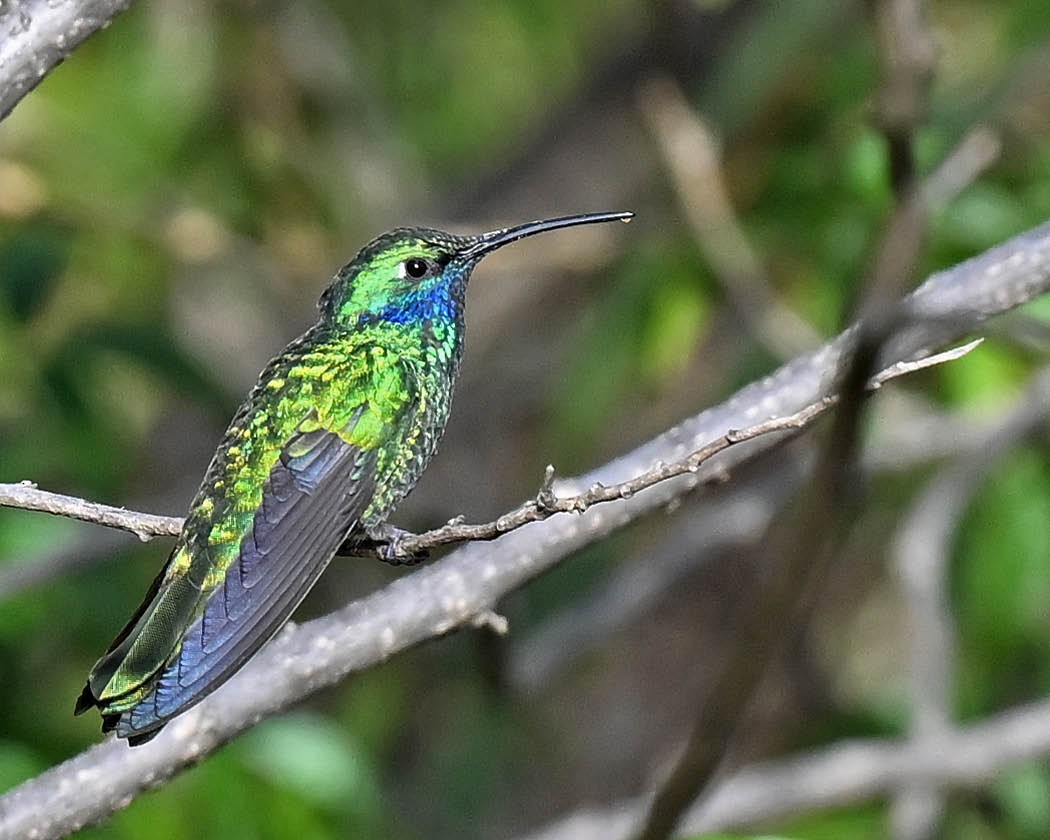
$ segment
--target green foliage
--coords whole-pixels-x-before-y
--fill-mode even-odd
[[[754,835],[749,834],[745,835],[741,834],[706,834],[702,836],[704,840],[788,840],[788,838],[782,835],[772,835],[768,834]]]
[[[560,390],[555,399],[555,425],[550,446],[558,465],[565,470],[580,470],[591,464],[610,417],[621,413],[640,397],[652,398],[667,388],[674,387],[688,361],[699,350],[709,317],[710,293],[695,249],[686,243],[665,239],[647,243],[639,252],[629,255],[616,273],[608,277],[565,361]]]
[[[275,785],[293,790],[305,799],[325,808],[349,811],[363,821],[377,822],[380,811],[381,796],[374,766],[370,766],[370,756],[352,741],[352,735],[317,717],[300,714],[288,716],[256,728],[244,740],[247,767]]]
[[[964,710],[970,714],[988,711],[1050,688],[1050,628],[1046,621],[1046,604],[1050,594],[1050,479],[1044,467],[1045,452],[1018,452],[1003,463],[976,501],[959,536],[955,586],[964,664]]]
[[[885,815],[880,807],[869,806],[862,806],[851,809],[835,811],[795,821],[785,828],[784,835],[792,840],[839,840],[844,837],[853,840],[877,840],[886,836]]]
[[[502,283],[531,282],[544,271],[560,279],[530,287],[529,317],[488,312],[497,341],[530,350],[513,364],[500,352],[469,358],[453,424],[499,442],[500,460],[482,463],[471,449],[444,473],[477,493],[474,507],[450,510],[444,486],[420,503],[429,524],[530,494],[517,473],[552,461],[565,474],[593,466],[719,399],[777,363],[729,305],[629,104],[649,74],[623,70],[653,60],[636,52],[663,4],[551,0],[254,4],[139,3],[76,51],[0,127],[0,481],[33,480],[48,488],[161,512],[184,513],[208,453],[256,370],[312,319],[313,303],[333,270],[370,236],[397,223],[511,222],[548,212],[633,208],[640,216],[598,259],[565,272],[525,253]],[[665,749],[646,722],[704,675],[659,672],[664,658],[726,642],[694,615],[735,597],[735,556],[669,595],[657,618],[615,634],[585,666],[560,674],[547,696],[521,698],[505,687],[508,648],[461,633],[351,678],[300,709],[267,722],[82,837],[89,838],[388,838],[514,836],[583,804],[638,793]],[[884,141],[870,119],[879,61],[863,14],[808,0],[754,5],[683,87],[723,143],[725,172],[738,218],[777,294],[825,335],[838,330],[868,272],[892,204]],[[0,601],[0,789],[6,789],[97,741],[97,720],[70,716],[86,671],[145,589],[169,546],[128,544],[99,561],[87,525],[0,509],[0,572],[71,553],[84,556],[73,572]],[[955,263],[1050,216],[1050,136],[1039,60],[1050,30],[1050,3],[933,3],[942,54],[927,124],[917,138],[919,168],[927,173],[976,121],[1002,127],[1001,161],[934,216],[922,271]],[[956,713],[970,720],[1050,693],[1050,487],[1044,442],[1033,440],[995,468],[971,506],[953,547],[952,608],[959,635]],[[993,840],[1046,837],[1050,830],[1050,771],[1036,763],[1002,774],[984,793],[952,796],[944,836]],[[922,391],[947,411],[995,416],[1021,394],[1046,349],[992,338],[969,358],[924,376]],[[665,526],[656,524],[594,546],[511,599],[512,645],[601,585],[617,562],[652,548],[643,538]],[[852,702],[836,699],[796,740],[818,745],[843,737],[894,733],[905,722],[896,703],[871,693]],[[886,836],[886,808],[876,804],[816,814],[743,837],[852,840]],[[394,574],[362,564],[332,567],[317,597],[341,604]],[[925,467],[876,483],[870,509],[901,512],[930,473]],[[545,365],[520,323],[557,325]],[[1045,329],[1050,300],[1042,299],[1023,312]],[[879,629],[896,627],[901,615],[890,606],[877,619]],[[608,757],[626,744],[634,770]],[[463,201],[501,172],[478,203]],[[844,654],[874,669],[861,648]],[[512,419],[494,428],[495,404]],[[576,106],[584,90],[600,103]]]

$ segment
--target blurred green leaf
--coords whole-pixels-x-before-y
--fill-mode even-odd
[[[994,782],[993,792],[1001,806],[1005,816],[1018,836],[1035,838],[1043,835],[1047,825],[1050,825],[1050,772],[1044,765],[1030,765],[1008,771]]]
[[[991,409],[1018,398],[1031,369],[1013,350],[991,342],[985,342],[976,350],[963,359],[941,367],[938,371],[941,394],[951,403],[963,403],[975,410],[982,408]]]
[[[6,790],[23,781],[47,769],[48,761],[25,744],[0,739],[0,791]]]
[[[886,817],[881,807],[875,806],[860,806],[855,808],[828,811],[803,817],[789,822],[783,831],[784,835],[795,840],[877,840],[882,840],[886,835]]]
[[[959,559],[954,582],[967,678],[963,680],[965,708],[972,714],[977,708],[997,705],[1044,682],[1048,674],[1045,664],[1036,672],[1026,665],[1037,650],[1043,658],[1050,654],[1050,628],[1046,621],[1046,605],[1050,600],[1050,480],[1042,456],[1023,451],[1011,455],[996,471],[972,505],[958,538]]]
[[[990,247],[1023,230],[1026,225],[1026,218],[1023,208],[1014,194],[994,184],[979,182],[968,189],[954,201],[944,213],[941,222],[942,235],[950,242],[955,242],[974,252]]]
[[[66,266],[70,251],[70,234],[58,228],[41,225],[19,229],[0,246],[0,292],[5,298],[12,311],[19,320],[26,321],[33,317],[46,300],[54,286],[54,282]]]
[[[317,717],[304,714],[294,714],[279,717],[252,730],[243,740],[243,758],[253,770],[278,785],[296,791],[299,795],[330,808],[353,810],[373,818],[378,815],[381,798],[375,772],[364,752],[356,746],[352,735]]]

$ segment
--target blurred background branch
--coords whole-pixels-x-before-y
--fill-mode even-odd
[[[658,144],[684,214],[738,318],[779,358],[786,359],[812,348],[820,343],[817,333],[797,314],[776,297],[755,253],[736,219],[722,174],[718,143],[701,117],[693,112],[683,94],[669,78],[659,78],[646,83],[639,89],[639,107]]]
[[[807,812],[862,803],[909,785],[979,790],[1008,767],[1043,758],[1050,753],[1050,704],[1044,702],[1010,710],[919,743],[907,740],[848,740],[830,747],[744,768],[720,782],[709,797],[684,814],[680,828],[682,835],[746,829]],[[630,800],[602,809],[583,810],[563,821],[527,836],[527,840],[618,840],[629,836],[644,814],[645,800]]]
[[[1040,427],[1045,427],[1050,410],[1050,376],[1045,371],[1035,377],[1027,393],[997,427],[985,435],[966,455],[955,460],[930,482],[899,529],[894,542],[894,571],[900,578],[909,613],[911,649],[911,736],[914,741],[939,745],[945,733],[954,728],[953,701],[956,643],[949,595],[950,549],[964,513],[989,471],[1011,447]],[[945,792],[939,786],[908,781],[894,800],[891,816],[894,837],[903,840],[923,840],[939,833],[945,805]]]

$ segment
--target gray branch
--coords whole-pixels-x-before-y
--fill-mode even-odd
[[[7,116],[19,101],[91,34],[108,25],[111,20],[130,6],[131,0],[0,0],[0,120]]]
[[[89,501],[80,498],[42,490],[29,480],[14,484],[0,484],[0,506],[49,513],[131,532],[145,542],[156,536],[179,536],[184,521],[180,518],[143,513]]]
[[[426,639],[451,631],[495,606],[500,598],[547,570],[571,552],[662,506],[751,455],[777,443],[765,437],[731,448],[699,469],[615,502],[525,525],[493,542],[468,544],[431,566],[402,577],[380,591],[330,615],[283,632],[226,685],[189,712],[173,721],[153,742],[134,749],[111,739],[49,770],[0,797],[0,838],[57,837],[104,818],[140,793],[202,759],[243,730],[320,689]],[[911,325],[892,338],[885,367],[972,332],[986,317],[1011,309],[1050,289],[1050,224],[1045,224],[952,269],[934,275],[902,303]],[[579,478],[555,483],[558,496],[583,493],[596,482],[609,485],[628,480],[660,463],[679,461],[730,431],[797,412],[830,396],[831,379],[852,339],[851,330],[816,351],[792,361],[769,376],[742,389],[723,404],[704,411],[627,454]]]
[[[657,601],[680,586],[683,580],[714,560],[718,552],[750,550],[766,530],[776,512],[811,472],[814,452],[811,439],[767,460],[745,480],[736,480],[694,505],[658,543],[650,545],[606,576],[583,597],[548,617],[530,636],[518,637],[510,650],[507,669],[510,685],[525,696],[539,692],[562,672],[627,625],[647,613]],[[918,411],[916,396],[897,392],[894,400],[883,400],[874,425],[881,431],[876,440],[867,446],[862,463],[865,474],[914,470],[975,452],[1002,421],[964,417],[929,409]],[[0,598],[4,590],[0,575]]]
[[[1050,700],[998,714],[971,726],[947,732],[940,737],[919,742],[906,740],[851,740],[801,755],[748,767],[715,787],[709,796],[686,813],[678,830],[683,836],[737,830],[822,809],[847,807],[883,796],[908,785],[932,784],[946,788],[978,788],[988,784],[1004,769],[1050,755]],[[630,836],[644,816],[648,797],[640,797],[605,807],[582,810],[529,836],[526,840],[621,840]]]
[[[894,562],[910,614],[912,720],[910,736],[915,743],[936,742],[952,725],[953,670],[955,649],[954,628],[947,592],[952,539],[965,511],[990,471],[1013,446],[1043,424],[1050,409],[1050,372],[1045,371],[1035,377],[1025,397],[978,442],[968,454],[942,470],[922,492],[894,540]],[[909,783],[903,786],[890,809],[895,838],[923,838],[936,836],[946,806],[940,785]]]

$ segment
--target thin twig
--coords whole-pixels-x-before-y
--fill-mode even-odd
[[[715,494],[706,494],[682,516],[664,538],[618,566],[587,595],[551,615],[524,637],[517,635],[509,651],[507,670],[510,685],[521,694],[532,696],[595,648],[608,642],[621,629],[650,612],[654,604],[723,552],[753,549],[779,509],[813,469],[813,440],[782,451],[777,458],[764,458],[761,470],[741,481],[739,476]],[[879,434],[861,457],[864,474],[917,469],[972,452],[988,435],[991,421],[954,416],[929,409],[917,415],[903,392],[897,391],[892,400],[884,396],[874,410],[886,414],[874,424],[889,435]],[[654,566],[651,558],[661,558]]]
[[[707,461],[732,446],[774,433],[800,431],[834,404],[837,397],[829,396],[788,416],[770,419],[741,430],[731,430],[680,460],[669,464],[659,462],[636,476],[608,486],[596,482],[582,493],[559,497],[554,491],[554,469],[548,466],[537,496],[490,522],[477,524],[464,523],[459,516],[444,525],[419,535],[408,535],[398,541],[396,558],[409,559],[421,552],[444,545],[472,541],[490,541],[530,523],[542,521],[560,513],[583,513],[596,504],[625,499],[661,483],[685,474],[695,474]],[[25,481],[17,484],[0,484],[0,506],[54,514],[132,532],[145,541],[157,536],[178,536],[184,520],[127,510],[41,490],[33,483]],[[981,344],[979,339],[963,346],[912,361],[894,364],[872,379],[869,387],[874,391],[891,378],[960,358]],[[375,555],[375,551],[363,550],[364,554]]]
[[[145,542],[157,536],[177,536],[181,531],[183,519],[137,512],[85,500],[81,498],[40,490],[34,482],[23,481],[15,484],[0,484],[0,506],[44,512],[131,532]]]
[[[667,464],[659,462],[644,472],[630,479],[608,486],[596,483],[582,493],[562,497],[556,496],[547,482],[537,496],[491,522],[480,524],[449,524],[421,535],[404,538],[399,545],[400,551],[408,553],[454,542],[491,540],[532,522],[543,521],[558,513],[583,513],[594,505],[616,500],[627,499],[658,484],[685,474],[694,474],[712,458],[732,446],[774,433],[800,431],[834,404],[834,397],[830,397],[785,417],[771,419],[740,430],[732,430],[681,460]],[[712,480],[721,480],[721,475]]]

